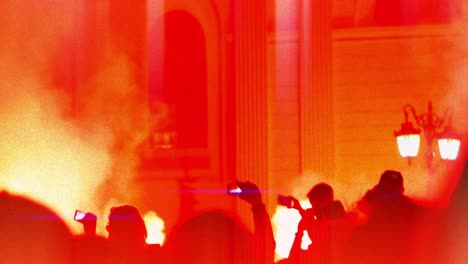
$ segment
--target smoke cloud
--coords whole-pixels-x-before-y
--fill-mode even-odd
[[[65,45],[71,36],[75,35],[79,18],[76,14],[80,7],[77,1],[1,1],[0,9],[4,11],[0,19],[0,77],[0,186],[0,190],[21,194],[41,202],[61,215],[75,232],[81,231],[81,226],[71,220],[75,209],[90,211],[103,218],[111,206],[129,201],[133,194],[128,188],[138,164],[137,149],[146,138],[149,130],[149,115],[140,94],[141,88],[135,74],[136,67],[124,52],[113,47],[112,41],[102,46],[102,52],[97,59],[95,70],[75,87],[57,87],[57,70],[53,61],[58,55],[70,52],[79,45]],[[104,219],[99,221],[101,225],[106,223]],[[102,225],[98,231],[103,232]]]

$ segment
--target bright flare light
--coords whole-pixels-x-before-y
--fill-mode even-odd
[[[304,250],[308,250],[309,246],[312,244],[312,240],[310,238],[310,236],[309,236],[307,231],[305,230],[304,229],[301,243],[301,249]]]
[[[163,219],[158,216],[154,211],[150,211],[143,216],[143,217],[147,230],[148,233],[146,241],[147,244],[158,244],[162,245],[163,244],[165,239],[164,228],[164,223]]]
[[[272,224],[276,242],[275,257],[275,262],[283,259],[288,258],[290,250],[294,241],[297,230],[298,224],[301,219],[301,217],[298,211],[294,209],[290,209],[283,206],[277,206],[276,210],[272,218]],[[302,243],[300,248],[307,248],[312,242],[309,237],[304,235]],[[304,200],[299,202],[303,208],[311,208],[309,201]]]
[[[62,217],[74,233],[82,232],[82,226],[77,224],[73,219],[75,209],[82,207],[99,214],[91,203],[96,190],[104,178],[108,170],[111,160],[106,150],[98,145],[93,146],[80,138],[78,128],[60,119],[58,114],[50,109],[45,109],[44,104],[38,100],[39,96],[26,95],[26,91],[33,93],[28,88],[28,83],[19,86],[15,98],[3,104],[7,104],[6,109],[0,110],[0,117],[2,121],[0,128],[0,151],[1,155],[0,162],[0,190],[5,190],[13,194],[22,195],[43,204],[51,209]]]

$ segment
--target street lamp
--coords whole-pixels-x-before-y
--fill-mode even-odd
[[[427,144],[426,158],[427,166],[430,170],[432,167],[432,161],[434,156],[433,149],[433,141],[437,139],[440,157],[445,160],[456,160],[461,144],[460,138],[454,132],[450,125],[450,117],[448,117],[446,111],[443,117],[440,117],[433,112],[431,102],[428,103],[428,112],[420,115],[417,115],[414,107],[408,104],[404,105],[403,110],[405,117],[405,121],[402,125],[400,130],[394,132],[397,142],[400,155],[404,158],[408,158],[409,162],[418,155],[420,143],[421,128]],[[410,112],[420,129],[414,127],[412,123],[407,119]]]

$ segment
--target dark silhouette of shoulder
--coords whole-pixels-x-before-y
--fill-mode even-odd
[[[0,263],[34,263],[61,264],[70,262],[71,248],[71,234],[68,228],[62,219],[50,209],[39,203],[24,197],[10,194],[6,192],[0,192]]]

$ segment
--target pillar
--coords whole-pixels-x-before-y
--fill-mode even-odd
[[[300,30],[299,34],[300,58],[300,126],[301,133],[300,146],[301,165],[302,172],[313,172],[323,177],[329,178],[333,176],[333,156],[334,152],[333,141],[333,114],[332,69],[332,35],[331,29],[332,1],[326,0],[304,0],[301,7]]]

